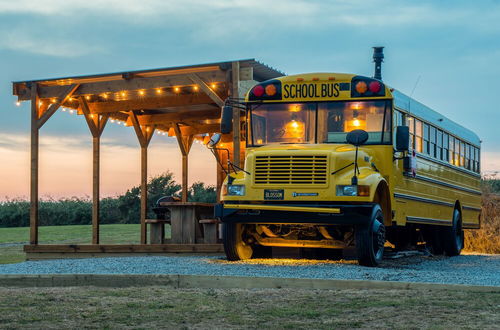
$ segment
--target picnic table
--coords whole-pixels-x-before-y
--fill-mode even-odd
[[[214,240],[213,227],[217,226],[217,222],[213,220],[214,208],[214,203],[190,202],[160,202],[154,211],[159,215],[157,219],[153,219],[146,221],[149,223],[151,232],[151,244],[164,244],[164,224],[170,222],[171,227],[171,238],[170,243],[177,244],[215,243]],[[169,214],[169,219],[165,216],[162,214]]]

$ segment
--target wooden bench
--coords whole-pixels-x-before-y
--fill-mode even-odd
[[[158,219],[147,219],[145,220],[146,224],[149,224],[150,230],[150,244],[164,244],[165,242],[165,225],[166,223],[170,224],[170,220]]]
[[[218,228],[220,221],[217,219],[202,219],[198,221],[200,222],[198,223],[202,224],[203,228],[204,244],[216,244],[218,241]]]

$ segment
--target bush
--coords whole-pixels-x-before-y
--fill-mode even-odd
[[[492,193],[489,185],[483,186],[481,222],[481,228],[477,230],[465,230],[465,250],[483,253],[489,253],[496,254],[500,253],[500,195]]]

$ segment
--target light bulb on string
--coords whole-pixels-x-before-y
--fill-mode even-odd
[[[19,107],[21,104],[20,100],[19,102],[18,100],[15,104],[17,104],[15,105]]]

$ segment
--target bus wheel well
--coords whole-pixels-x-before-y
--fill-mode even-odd
[[[382,211],[384,218],[384,224],[387,226],[391,225],[392,221],[392,212],[390,194],[388,185],[385,181],[381,181],[378,185],[374,197],[374,202],[379,204],[382,209]]]

